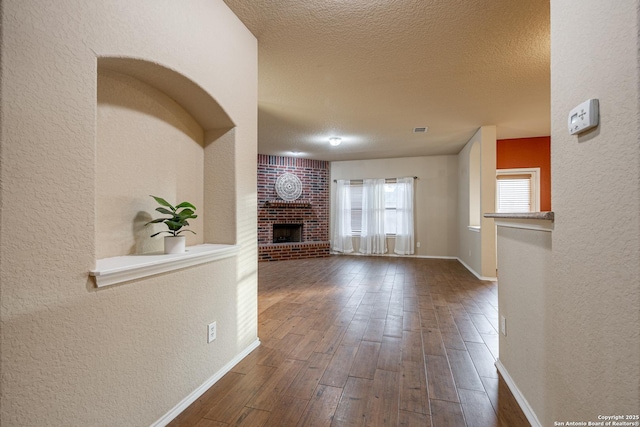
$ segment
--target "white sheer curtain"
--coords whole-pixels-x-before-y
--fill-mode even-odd
[[[387,252],[386,241],[386,237],[384,228],[385,200],[384,179],[363,179],[362,204],[362,219],[359,251],[364,254],[381,254]]]
[[[413,188],[414,180],[411,176],[404,178],[397,178],[395,191],[396,193],[396,236],[394,253],[404,255],[409,255],[414,253],[414,226],[413,203]]]
[[[338,180],[336,187],[336,205],[334,223],[334,230],[332,242],[332,250],[336,252],[347,253],[353,252],[351,217],[351,205],[350,180]]]

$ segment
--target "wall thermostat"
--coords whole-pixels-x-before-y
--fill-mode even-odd
[[[576,106],[569,114],[568,119],[568,125],[569,133],[572,135],[580,133],[597,126],[599,121],[599,103],[598,99],[590,99]]]

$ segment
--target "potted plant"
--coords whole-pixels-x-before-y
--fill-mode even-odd
[[[168,230],[164,230],[149,236],[154,237],[162,233],[168,233],[170,236],[165,236],[164,245],[164,252],[167,254],[181,253],[185,252],[185,236],[178,235],[186,230],[196,235],[196,233],[183,227],[189,226],[188,219],[194,219],[198,216],[194,214],[197,207],[188,202],[183,202],[175,206],[175,207],[168,203],[165,199],[151,195],[160,206],[154,209],[163,214],[169,215],[169,217],[153,219],[145,224],[144,226],[155,223],[164,223],[168,228]]]

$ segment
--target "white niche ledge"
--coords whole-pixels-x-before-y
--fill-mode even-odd
[[[90,271],[89,275],[95,277],[97,287],[103,287],[188,267],[213,261],[233,256],[239,251],[239,245],[211,244],[202,244],[194,246],[187,247],[185,253],[177,254],[150,253],[148,254],[130,255],[101,259],[96,261],[96,268]]]

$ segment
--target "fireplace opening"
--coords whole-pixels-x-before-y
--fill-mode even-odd
[[[273,243],[302,242],[302,232],[303,224],[273,224]]]

